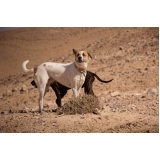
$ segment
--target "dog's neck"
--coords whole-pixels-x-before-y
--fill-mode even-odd
[[[86,71],[86,68],[81,67],[76,65],[76,63],[74,63],[77,70],[85,75]]]

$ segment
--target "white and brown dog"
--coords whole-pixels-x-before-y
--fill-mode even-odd
[[[75,61],[71,63],[65,63],[67,64],[62,63],[46,62],[36,67],[31,69],[27,69],[26,66],[26,64],[30,61],[28,60],[23,62],[22,65],[23,71],[26,73],[34,73],[34,79],[38,88],[39,92],[39,112],[42,112],[43,108],[43,98],[46,93],[47,92],[50,85],[52,83],[56,81],[67,87],[72,89],[73,95],[74,97],[78,97],[82,86],[85,80],[86,72],[86,70],[88,66],[89,57],[92,58],[90,54],[88,52],[84,51],[78,51],[74,49],[73,48],[73,52],[75,55]]]

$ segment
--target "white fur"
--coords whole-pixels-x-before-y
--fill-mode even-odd
[[[52,83],[55,81],[56,81],[72,89],[73,95],[74,97],[78,97],[79,96],[80,90],[85,80],[86,72],[86,71],[81,71],[77,70],[78,67],[85,68],[85,70],[86,70],[88,65],[88,61],[84,60],[86,61],[79,63],[76,59],[75,62],[69,63],[63,64],[65,63],[60,63],[46,62],[39,65],[35,71],[34,79],[38,88],[39,92],[39,111],[41,112],[43,109],[43,98],[47,91],[51,83]],[[29,61],[29,60],[22,62],[22,67],[24,72],[27,73],[33,73],[34,71],[34,69],[28,69],[27,70],[26,65]]]

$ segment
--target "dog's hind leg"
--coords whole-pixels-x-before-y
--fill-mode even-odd
[[[43,99],[45,91],[45,86],[40,86],[39,91],[39,112],[41,113],[43,110]]]
[[[47,86],[48,81],[47,78],[37,76],[36,78],[35,76],[35,81],[38,88],[39,94],[39,112],[42,112],[43,110],[43,99],[48,89]]]
[[[61,107],[61,99],[62,99],[61,95],[60,91],[61,92],[59,88],[59,86],[57,82],[56,82],[54,83],[53,83],[50,85],[54,91],[56,95],[57,99],[56,100],[56,104],[59,106],[57,107]]]

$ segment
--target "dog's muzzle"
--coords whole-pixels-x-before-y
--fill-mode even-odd
[[[78,58],[78,62],[80,63],[83,62],[83,59],[80,55]]]

